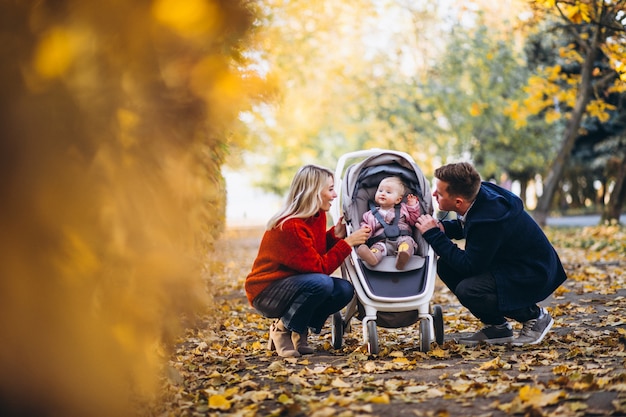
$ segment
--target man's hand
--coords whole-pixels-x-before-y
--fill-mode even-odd
[[[428,214],[423,215],[419,216],[416,222],[415,226],[422,234],[429,230],[439,226],[439,229],[443,231],[443,226],[434,218]]]

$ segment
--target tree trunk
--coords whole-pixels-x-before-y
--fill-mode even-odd
[[[587,104],[589,100],[590,91],[590,87],[581,85],[581,91],[575,109],[564,133],[561,147],[556,157],[549,168],[543,184],[543,192],[538,201],[537,207],[534,213],[535,219],[539,225],[545,226],[554,195],[562,177],[564,170],[569,158],[576,139],[578,136],[578,130]],[[587,91],[582,92],[583,89]]]
[[[581,76],[581,81],[577,97],[576,103],[563,135],[562,144],[556,157],[549,168],[544,180],[543,191],[542,195],[539,197],[537,207],[534,213],[534,218],[540,226],[545,226],[546,222],[558,184],[559,184],[576,139],[581,122],[591,95],[591,88],[592,73],[594,66],[594,62],[597,55],[597,45],[600,29],[597,29],[594,39],[582,67]]]
[[[615,185],[611,193],[608,204],[604,208],[602,218],[603,222],[610,222],[615,221],[619,223],[621,215],[621,211],[625,200],[626,200],[626,156],[624,156],[619,167],[617,172]]]
[[[520,180],[520,197],[523,201],[524,202],[524,206],[527,207],[527,196],[526,198],[527,193],[528,183],[526,180],[522,180],[521,182]]]

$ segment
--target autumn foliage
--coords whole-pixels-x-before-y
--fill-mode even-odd
[[[444,73],[424,70],[422,63],[435,62],[443,32],[422,38],[435,16],[431,1],[393,16],[407,29],[394,32],[412,47],[391,52],[378,42],[379,18],[398,11],[387,2],[373,14],[360,2],[266,2],[265,7],[247,0],[51,0],[29,1],[7,0],[0,3],[0,198],[0,415],[40,416],[221,415],[387,415],[390,407],[425,405],[413,415],[446,415],[450,399],[462,408],[477,402],[486,412],[573,415],[588,407],[583,397],[602,391],[612,395],[610,412],[624,414],[624,230],[617,226],[551,234],[565,262],[570,278],[548,305],[558,325],[538,349],[464,348],[450,341],[423,354],[415,346],[415,332],[408,330],[381,332],[380,356],[368,356],[355,325],[341,350],[332,350],[327,332],[311,342],[319,349],[316,357],[284,362],[265,349],[268,322],[247,306],[241,288],[258,246],[258,237],[230,231],[215,245],[224,228],[225,186],[220,170],[233,139],[246,147],[248,136],[260,135],[259,147],[268,152],[269,183],[278,193],[288,184],[289,172],[304,162],[334,162],[345,147],[389,146],[414,150],[421,164],[431,167],[451,151],[481,150],[507,169],[514,166],[494,149],[532,158],[532,174],[546,163],[528,148],[529,135],[511,141],[520,148],[494,141],[469,149],[478,139],[512,136],[479,133],[503,126],[490,110],[510,110],[521,127],[528,110],[545,111],[547,91],[570,105],[576,94],[553,87],[571,82],[554,66],[529,81],[527,92],[537,98],[510,109],[499,100],[510,91],[492,88],[491,81],[458,70],[477,57],[471,54]],[[489,33],[465,50],[489,51],[473,69],[516,79],[514,55]],[[447,335],[472,330],[477,324],[441,287],[434,301],[445,306]],[[623,42],[602,45],[614,71],[623,74]],[[612,108],[594,100],[583,109],[600,120]],[[467,92],[468,81],[476,81],[475,92],[493,94],[490,106]],[[242,114],[249,94],[263,95],[264,103]],[[397,71],[409,51],[417,51],[408,71]],[[571,16],[587,21],[586,1],[575,1],[581,16]],[[361,41],[379,45],[373,60]],[[249,131],[232,123],[246,115]],[[563,48],[563,59],[575,61],[579,56]],[[458,108],[439,106],[454,100]],[[548,122],[556,115],[547,109]]]

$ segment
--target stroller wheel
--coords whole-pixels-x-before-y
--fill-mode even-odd
[[[441,346],[444,342],[444,331],[443,314],[441,306],[435,305],[433,308],[433,315],[432,313],[434,327],[435,337],[435,341]]]
[[[428,352],[430,349],[430,345],[432,340],[430,338],[430,325],[428,320],[422,319],[419,324],[420,342],[420,352]]]
[[[341,349],[342,345],[344,326],[343,320],[340,312],[333,313],[332,322],[332,335],[331,333],[332,340],[332,344],[334,349]]]
[[[376,321],[367,321],[367,333],[368,337],[367,341],[368,345],[368,352],[371,354],[379,354],[378,338],[376,325]]]

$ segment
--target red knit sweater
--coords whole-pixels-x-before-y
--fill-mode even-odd
[[[282,229],[278,227],[265,232],[262,239],[257,257],[254,262],[252,269],[245,281],[245,289],[248,300],[251,304],[255,297],[273,281],[296,275],[308,273],[323,273],[329,275],[338,268],[351,251],[351,246],[343,239],[337,238],[334,234],[334,226],[326,231],[326,212],[321,210],[318,214],[308,219],[290,219],[284,223]]]

